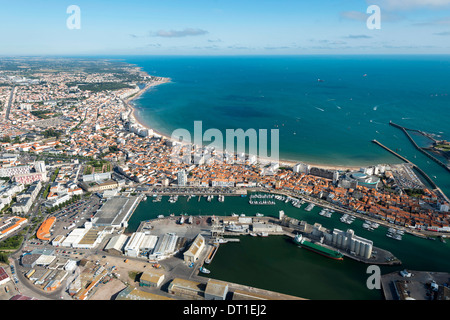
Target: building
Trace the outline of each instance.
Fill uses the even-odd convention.
[[[11,206],[11,209],[14,214],[27,214],[31,208],[33,201],[31,197],[24,197],[19,200]]]
[[[35,164],[35,168],[36,172],[43,173],[47,172],[46,171],[46,166],[44,161],[36,161]]]
[[[103,182],[99,181],[91,181],[87,184],[84,180],[81,184],[80,182],[80,187],[87,192],[95,192],[104,191],[110,189],[115,189],[119,188],[119,183],[116,181],[112,180],[108,180]]]
[[[111,179],[111,172],[105,172],[103,173],[96,173],[88,175],[83,175],[82,179],[83,179],[84,182],[98,181],[109,180]]]
[[[25,175],[30,173],[30,167],[28,166],[14,166],[12,167],[0,168],[0,177],[6,177],[10,178],[17,175]]]
[[[46,172],[37,172],[35,173],[30,173],[24,174],[14,175],[14,178],[17,183],[21,183],[27,185],[25,184],[30,184],[36,181],[45,181],[47,180],[47,176]]]
[[[128,286],[120,292],[117,296],[115,300],[174,300],[174,299],[167,297],[147,292],[140,290],[139,289],[132,286]]]
[[[371,257],[373,246],[373,242],[371,241],[355,235],[353,230],[349,229],[345,232],[338,229],[334,229],[332,233],[332,242],[333,246],[349,251],[354,254],[363,258],[368,259]]]
[[[141,197],[139,196],[132,196],[128,197],[120,196],[116,196],[118,197],[113,197],[107,200],[103,205],[96,213],[93,222],[94,226],[107,226],[115,228],[121,228],[127,226],[127,221],[138,205],[140,201]]]
[[[144,272],[143,273],[140,278],[139,283],[140,286],[154,287],[158,287],[161,285],[165,278],[164,274],[155,270],[152,270]]]
[[[199,282],[192,281],[179,278],[174,278],[171,282],[168,288],[168,292],[177,296],[188,299],[193,300],[203,299],[204,297],[205,285]]]
[[[205,291],[204,296],[206,300],[225,300],[228,292],[228,285],[227,283],[212,279],[209,279],[207,283]]]
[[[187,264],[192,263],[194,263],[199,257],[201,253],[205,247],[205,241],[204,237],[200,234],[198,234],[189,248],[183,255],[184,256],[184,260]]]
[[[112,237],[104,249],[107,252],[111,254],[118,255],[122,255],[124,250],[125,243],[128,241],[129,237],[123,234],[122,234]]]
[[[176,247],[178,239],[177,235],[173,233],[168,233],[163,236],[159,238],[157,243],[154,249],[152,254],[148,257],[150,258],[157,259],[163,259],[167,258],[176,253]]]
[[[358,186],[363,186],[368,188],[372,188],[376,189],[377,188],[380,181],[380,178],[376,176],[372,175],[368,175],[367,173],[361,172],[353,172],[346,175],[346,179],[351,181],[355,181]]]
[[[56,221],[56,217],[50,217],[44,221],[41,225],[36,233],[37,238],[41,240],[49,241],[50,239],[51,233],[50,231]]]
[[[131,236],[125,247],[124,246],[125,255],[132,257],[138,257],[140,253],[140,248],[141,244],[144,239],[145,233],[141,232],[136,232],[131,235]]]
[[[299,163],[293,166],[293,172],[297,173],[301,173],[308,174],[310,173],[310,169],[311,169],[310,165],[303,163]]]
[[[179,186],[186,186],[187,184],[187,175],[185,170],[180,170],[177,174],[178,187]]]
[[[10,278],[6,271],[5,271],[3,267],[0,267],[0,285],[2,285],[8,282],[9,280],[10,282]]]
[[[44,203],[45,206],[49,208],[53,208],[58,206],[70,200],[71,198],[72,197],[68,194],[63,194],[65,195],[58,196],[58,197],[54,199],[48,200]]]
[[[16,216],[14,216],[2,221],[0,220],[1,224],[0,231],[0,239],[6,238],[8,236],[14,232],[20,229],[23,225],[27,223],[29,221],[25,218],[20,217]]]

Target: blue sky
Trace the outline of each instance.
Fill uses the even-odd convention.
[[[450,54],[450,0],[288,0],[137,0],[119,1],[49,0],[43,1],[21,0],[8,1],[0,0],[0,28],[1,38],[0,55],[124,55],[128,54],[161,55],[291,54],[366,54],[429,53]],[[372,30],[367,27],[366,20],[370,15],[366,11],[370,5],[379,5],[381,12],[381,30]],[[70,15],[66,11],[71,4],[80,7],[80,29],[67,29],[66,21]]]

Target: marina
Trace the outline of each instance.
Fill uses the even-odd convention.
[[[220,249],[215,251],[213,258],[208,265],[209,275],[214,278],[259,287],[261,277],[265,277],[263,270],[274,268],[281,274],[288,272],[296,283],[322,283],[322,274],[316,273],[316,269],[325,272],[329,272],[339,279],[335,286],[352,286],[356,275],[361,275],[361,286],[353,289],[358,293],[358,297],[364,296],[370,299],[381,299],[380,292],[368,291],[365,285],[367,264],[359,262],[351,253],[344,253],[344,260],[339,262],[346,266],[342,273],[336,274],[332,266],[327,266],[326,258],[307,250],[301,251],[293,243],[294,235],[288,236],[281,234],[274,236],[270,234],[263,237],[251,229],[250,224],[246,227],[238,227],[238,219],[262,219],[278,221],[280,216],[291,217],[306,221],[312,225],[318,221],[329,228],[342,226],[341,218],[345,215],[337,211],[329,218],[319,214],[323,208],[316,206],[309,211],[292,206],[291,201],[279,201],[276,206],[260,206],[256,207],[247,203],[251,193],[246,197],[227,197],[224,202],[215,201],[209,202],[202,195],[199,201],[189,202],[186,197],[181,197],[176,203],[172,204],[165,200],[158,202],[147,201],[141,203],[129,222],[129,230],[136,230],[143,216],[151,219],[160,213],[164,213],[165,219],[172,219],[175,224],[181,214],[194,217],[192,225],[184,224],[192,233],[195,227],[200,220],[200,226],[206,218],[205,214],[214,213],[217,220],[235,221],[230,225],[231,231],[225,230],[221,238],[228,239],[238,239],[239,242],[228,241],[220,245]],[[425,238],[419,237],[413,232],[409,233],[405,231],[402,241],[396,241],[386,236],[388,228],[372,220],[360,218],[353,221],[352,228],[357,233],[374,240],[376,248],[373,253],[379,257],[381,263],[390,257],[383,249],[391,252],[402,261],[402,267],[427,268],[426,264],[437,259],[443,253],[439,247],[449,245],[439,241],[430,241]],[[266,289],[306,298],[323,297],[323,292],[312,290],[295,289],[287,283],[278,282],[274,279]],[[258,268],[262,268],[261,273],[252,271],[252,260],[262,260],[266,261],[263,267],[260,263]],[[296,272],[299,268],[311,276],[307,278],[303,278]],[[273,262],[264,260],[264,256],[269,253],[275,258]],[[370,231],[361,225],[369,221],[374,229]],[[242,258],[231,266],[228,262],[238,255]],[[381,265],[380,267],[387,272],[396,266]],[[285,257],[305,256],[301,258],[284,262]],[[340,295],[334,296],[331,290],[325,297],[341,299]],[[280,263],[284,264],[284,269],[279,269]],[[310,263],[314,263],[315,267],[311,268]],[[171,218],[170,213],[176,213]],[[167,195],[162,199],[169,199]],[[426,253],[427,258],[421,256]],[[352,298],[351,294],[345,298]],[[134,223],[135,218],[138,224]],[[293,248],[292,253],[289,248]]]

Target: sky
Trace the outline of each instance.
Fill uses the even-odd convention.
[[[48,0],[42,1],[26,0],[0,1],[0,56],[29,55],[274,55],[283,54],[296,55],[319,54],[450,54],[450,0],[246,0],[129,0],[125,1],[71,0]],[[379,16],[373,11],[368,11],[369,6],[378,6]],[[379,25],[379,29],[368,27],[368,20]],[[80,11],[68,10],[74,4]]]

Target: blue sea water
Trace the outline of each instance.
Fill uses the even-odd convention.
[[[446,194],[450,196],[450,173],[416,150],[401,131],[389,125],[389,120],[414,130],[418,129],[435,134],[440,139],[450,139],[450,56],[362,56],[267,56],[173,57],[137,56],[124,58],[127,62],[136,64],[152,75],[172,78],[170,83],[155,87],[135,101],[140,119],[159,132],[170,135],[175,129],[183,128],[193,132],[194,121],[202,121],[203,129],[216,128],[224,131],[228,129],[279,129],[280,141],[280,158],[312,163],[351,166],[359,166],[383,163],[400,163],[401,161],[370,141],[376,139],[415,163],[431,176]],[[422,147],[429,143],[426,139],[414,136]]]

